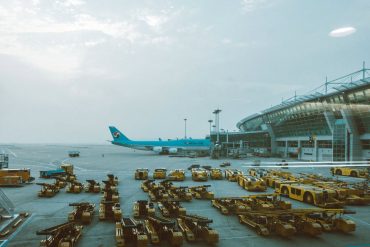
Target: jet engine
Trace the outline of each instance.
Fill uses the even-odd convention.
[[[153,151],[159,153],[161,153],[163,150],[163,148],[159,146],[155,146],[157,147],[153,147]]]
[[[171,154],[176,154],[178,151],[178,149],[176,148],[169,148],[168,152]]]

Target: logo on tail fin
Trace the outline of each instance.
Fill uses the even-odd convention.
[[[119,138],[120,137],[120,133],[117,131],[113,133],[114,138]]]

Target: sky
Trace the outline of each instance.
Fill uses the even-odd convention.
[[[362,68],[363,60],[370,66],[370,1],[364,0],[223,0],[193,0],[181,1],[159,0],[153,1],[101,0],[16,0],[8,1],[0,0],[0,143],[103,143],[111,138],[107,126],[114,125],[130,138],[144,140],[184,137],[184,118],[187,118],[187,136],[202,138],[209,133],[209,119],[215,119],[212,113],[215,108],[221,108],[220,128],[231,131],[236,130],[236,123],[243,118],[277,104],[295,94],[303,94],[324,83],[326,75],[330,80]]]

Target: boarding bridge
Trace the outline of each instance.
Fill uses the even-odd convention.
[[[5,194],[1,188],[0,190],[0,217],[6,216],[10,216],[13,217],[14,215],[14,205],[10,200]]]

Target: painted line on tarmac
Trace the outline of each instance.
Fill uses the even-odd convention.
[[[213,211],[216,209],[212,208],[208,208],[210,209],[190,209],[186,211]]]
[[[220,238],[221,240],[225,240],[240,239],[251,238],[255,238],[258,236],[254,236],[250,235],[252,236],[248,236],[242,235],[244,236],[240,236],[228,237]]]
[[[45,166],[50,166],[54,168],[55,167],[57,166],[53,164],[49,162],[50,163],[47,163],[39,161],[32,160],[22,159],[17,158],[17,160],[22,161],[31,162],[39,164],[43,164]],[[30,166],[36,166],[34,165],[27,165]]]
[[[13,151],[8,148],[6,148],[10,154],[11,153],[14,157],[18,157],[17,156]]]
[[[356,221],[358,221],[368,226],[370,226],[370,224],[367,222],[357,218],[350,216],[347,215],[346,217],[350,218]]]
[[[36,214],[31,214],[31,216],[27,219],[26,220],[12,235],[8,238],[9,243],[26,225],[28,225],[31,220]]]

